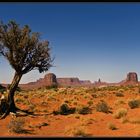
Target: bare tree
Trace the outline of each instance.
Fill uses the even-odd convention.
[[[30,26],[26,25],[21,28],[19,24],[18,24],[14,21],[9,21],[9,24],[4,24],[1,20],[0,25],[0,54],[6,58],[11,66],[15,71],[14,77],[11,84],[10,85],[8,95],[8,101],[9,107],[6,112],[3,118],[9,114],[9,112],[13,112],[16,113],[17,109],[15,105],[14,98],[14,94],[23,75],[33,70],[37,69],[41,73],[47,71],[52,65],[51,63],[53,60],[50,55],[50,53],[49,42],[45,40],[46,41],[41,41],[40,36],[40,34],[35,32],[31,32]]]

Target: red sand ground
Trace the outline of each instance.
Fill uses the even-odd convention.
[[[94,89],[82,88],[61,88],[56,91],[52,89],[48,90],[44,89],[36,91],[21,92],[16,94],[15,99],[17,106],[23,109],[29,109],[34,111],[34,113],[39,115],[34,116],[28,115],[30,116],[18,116],[21,118],[25,119],[25,126],[22,127],[30,133],[22,133],[20,134],[12,132],[9,132],[8,125],[13,116],[9,115],[6,119],[0,120],[0,136],[12,137],[13,136],[24,136],[39,137],[37,136],[46,137],[60,137],[75,136],[79,130],[80,135],[86,134],[91,137],[99,136],[100,137],[119,137],[140,136],[140,107],[131,109],[127,102],[131,99],[140,98],[139,87],[123,88],[122,87],[117,89],[104,89],[95,91]],[[71,107],[77,107],[81,105],[88,105],[88,101],[93,101],[93,103],[90,107],[92,108],[92,113],[83,115],[77,113],[66,115],[57,115],[51,114],[54,110],[58,110],[61,104],[65,102]],[[108,105],[111,109],[112,113],[105,113],[96,111],[96,105],[100,100],[104,100]],[[127,116],[117,119],[113,116],[116,110],[122,108],[127,109]],[[113,123],[117,129],[113,130],[108,127],[108,123]],[[122,118],[126,118],[128,120],[135,120],[135,123],[129,121],[125,123],[122,122]],[[120,97],[116,96],[116,92],[121,92],[125,97]],[[38,127],[38,125],[43,123],[47,123],[49,125],[45,126]],[[95,94],[98,96],[96,98],[92,97],[91,94]],[[125,103],[117,103],[121,100]],[[18,99],[22,99],[18,101]]]

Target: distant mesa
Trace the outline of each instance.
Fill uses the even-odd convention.
[[[79,79],[77,78],[57,78],[58,85],[63,86],[73,86],[76,85],[74,86],[79,85],[81,84]]]
[[[112,86],[129,85],[138,85],[139,83],[137,73],[133,72],[129,72],[126,77],[127,78],[117,83],[110,83],[104,82],[99,78],[97,82],[96,80],[93,84],[90,80],[79,80],[79,78],[75,77],[57,78],[55,74],[53,73],[49,73],[44,76],[44,78],[40,78],[40,79],[34,82],[32,82],[25,84],[21,84],[19,85],[21,88],[26,90],[31,89],[35,89],[49,86],[53,86],[55,85],[59,87],[65,87],[72,86],[70,87],[78,86],[82,86],[97,87]],[[5,86],[3,83],[2,86]]]
[[[80,80],[80,84],[83,85],[91,85],[92,84],[90,80]]]
[[[83,86],[93,84],[89,81],[91,80],[79,80],[79,78],[75,77],[71,78],[57,78],[57,82],[59,86]]]

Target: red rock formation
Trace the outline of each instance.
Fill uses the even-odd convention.
[[[134,72],[129,72],[127,75],[126,81],[129,82],[129,81],[138,82],[138,77],[136,73]]]
[[[35,82],[31,82],[26,84],[21,84],[20,86],[24,89],[36,89],[37,88],[50,86],[57,85],[57,82],[55,74],[51,73],[49,73],[45,75],[44,78],[41,78]]]
[[[95,83],[92,83],[88,80],[82,80],[84,81],[77,79],[79,78],[72,77],[74,78],[56,78],[55,74],[51,73],[48,74],[43,77],[45,78],[41,78],[35,82],[31,82],[27,84],[20,84],[20,88],[21,87],[28,89],[32,89],[37,88],[50,86],[54,85],[63,86],[92,86],[99,87],[108,86],[112,86],[129,85],[134,85],[139,84],[138,79],[138,77],[136,73],[134,72],[129,72],[126,79],[120,82],[116,83],[111,83],[103,82],[99,79],[100,80],[93,82]]]
[[[90,80],[80,80],[80,83],[83,85],[88,85],[92,84]]]
[[[126,79],[120,82],[120,85],[134,85],[138,84],[138,78],[137,73],[133,72],[129,72],[127,75]]]
[[[76,86],[81,85],[80,80],[77,78],[57,78],[57,81],[58,85],[63,86]]]

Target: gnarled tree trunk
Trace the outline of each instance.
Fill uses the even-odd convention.
[[[22,76],[23,75],[16,72],[15,73],[15,74],[11,84],[10,85],[8,93],[8,107],[6,111],[1,118],[1,119],[6,117],[10,112],[12,112],[16,113],[16,109],[17,109],[15,105],[14,99],[14,95],[17,88],[20,80]]]

